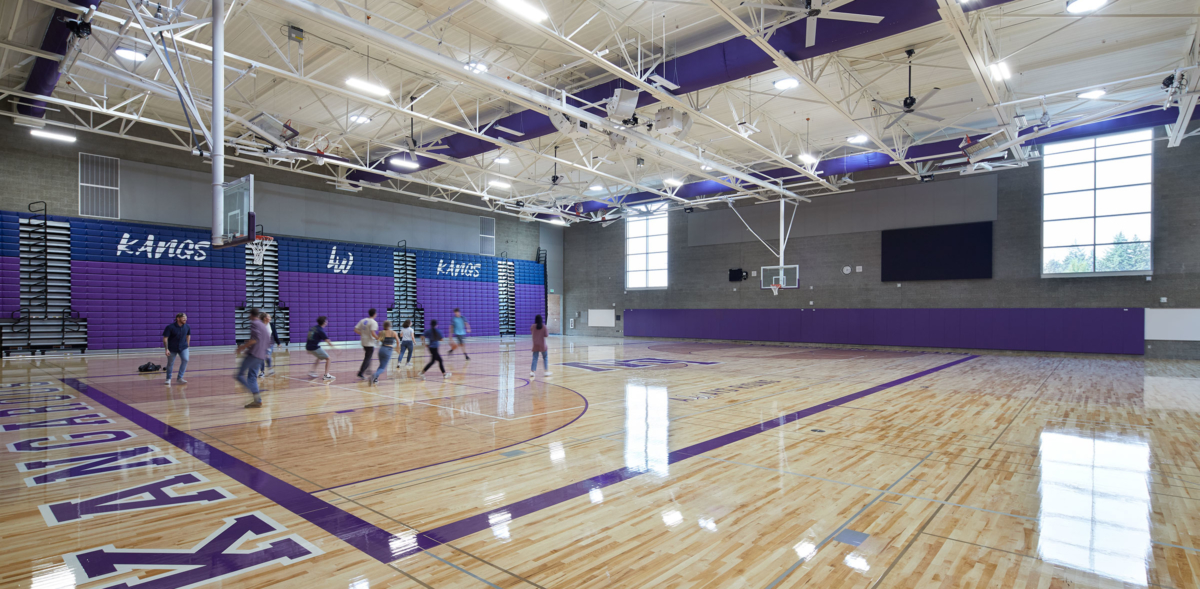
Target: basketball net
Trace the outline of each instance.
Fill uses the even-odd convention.
[[[268,236],[256,236],[255,240],[252,241],[247,244],[250,247],[253,254],[253,264],[261,266],[264,261],[265,254],[272,238]]]
[[[782,285],[778,284],[771,284],[770,287],[773,293],[773,295],[777,296],[778,292]]]

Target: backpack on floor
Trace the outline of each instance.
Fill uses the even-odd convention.
[[[155,364],[151,362],[146,363],[138,367],[138,372],[155,372],[161,370],[162,366]]]

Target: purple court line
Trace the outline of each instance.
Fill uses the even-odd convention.
[[[384,564],[394,561],[397,557],[390,544],[398,537],[352,514],[315,497],[194,437],[73,378],[61,381],[151,433],[174,445],[204,463],[212,467]]]
[[[529,442],[553,433],[571,425],[585,414],[590,406],[587,398],[575,390],[559,385],[549,385],[565,389],[580,396],[585,404],[582,412],[570,421],[554,429],[534,437],[505,446],[495,448],[475,454],[413,468],[356,481],[318,490],[311,492],[314,494],[383,478],[466,459],[501,450]],[[442,397],[445,399],[454,397]],[[451,406],[446,409],[453,409]]]
[[[409,548],[395,552],[398,560],[491,528],[489,516],[502,514],[504,521],[510,521],[588,494],[593,489],[601,489],[646,473],[623,468],[612,471],[444,525],[417,535],[415,544],[409,539]],[[668,463],[673,464],[819,413],[960,364],[979,357],[972,355],[967,357],[807,408],[732,432],[670,453]]]

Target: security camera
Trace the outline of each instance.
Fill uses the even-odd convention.
[[[922,183],[928,183],[934,181],[934,174],[923,174],[919,176]]]

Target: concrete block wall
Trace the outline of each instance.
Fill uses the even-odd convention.
[[[624,316],[615,329],[586,327],[586,311],[590,308],[622,309],[909,308],[1200,307],[1200,195],[1196,191],[1200,140],[1187,140],[1179,147],[1168,149],[1162,140],[1155,143],[1154,170],[1154,274],[1149,281],[1143,276],[1041,279],[1042,167],[1037,161],[1022,169],[998,172],[998,214],[994,226],[993,279],[894,283],[881,283],[879,231],[793,238],[787,243],[786,262],[801,266],[800,289],[783,291],[777,296],[760,289],[757,277],[736,284],[728,281],[728,269],[739,268],[749,271],[778,262],[760,242],[688,247],[688,214],[680,211],[669,212],[669,286],[668,290],[624,291],[624,225],[577,224],[564,230],[564,333],[568,335],[618,335],[624,332]],[[1147,342],[1147,356],[1154,356],[1159,349],[1172,355],[1200,358],[1200,347],[1187,343]],[[854,186],[863,189],[892,186],[911,181],[873,181],[865,173]],[[843,266],[863,266],[862,273],[842,274]],[[566,319],[576,318],[576,329],[566,328]]]

